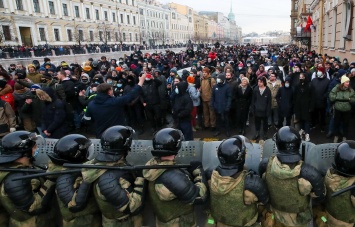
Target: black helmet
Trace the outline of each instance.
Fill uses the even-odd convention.
[[[79,134],[72,134],[63,137],[56,142],[53,153],[49,153],[48,155],[51,160],[56,164],[61,165],[66,162],[73,163],[82,163],[86,161],[87,159],[88,150],[91,144],[92,144],[91,141],[84,136]]]
[[[298,131],[292,127],[288,126],[283,126],[285,127],[280,128],[276,134],[275,133],[274,139],[278,150],[277,155],[278,159],[283,163],[295,163],[301,160],[301,155],[299,154],[299,150],[302,141]]]
[[[165,128],[160,130],[154,135],[153,140],[153,149],[151,152],[153,156],[161,157],[165,156],[176,155],[180,149],[184,138],[183,134],[180,130],[172,128]]]
[[[126,156],[131,147],[132,139],[134,131],[131,127],[117,125],[119,126],[113,126],[109,128],[104,131],[101,137],[101,146],[103,151],[99,153],[95,159],[99,161],[113,162],[117,161],[123,157],[121,156]]]
[[[0,163],[7,163],[12,162],[19,158],[26,156],[31,158],[32,156],[32,149],[36,143],[35,141],[36,137],[36,135],[37,134],[26,131],[15,131],[17,132],[13,132],[6,135],[2,138],[2,151],[0,157]]]
[[[230,175],[232,175],[241,170],[242,170],[245,162],[246,148],[244,141],[240,136],[233,136],[233,137],[223,141],[219,146],[217,152],[218,158],[223,169],[227,169],[226,168],[230,170]]]
[[[349,140],[348,140],[339,144],[338,146],[335,154],[333,168],[338,172],[343,175],[348,176],[355,176],[355,141]]]

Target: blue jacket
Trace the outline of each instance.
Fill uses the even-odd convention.
[[[211,105],[214,109],[216,113],[222,113],[227,112],[230,110],[231,104],[232,96],[229,85],[224,83],[225,84],[216,84],[212,89],[211,101]]]
[[[95,130],[96,138],[101,138],[101,134],[108,128],[112,126],[119,125],[126,125],[126,118],[124,108],[124,106],[134,100],[141,93],[142,89],[140,86],[136,85],[128,94],[118,97],[112,97],[107,94],[98,93],[92,102],[89,103],[87,110],[84,117],[85,120],[93,120],[95,123]]]

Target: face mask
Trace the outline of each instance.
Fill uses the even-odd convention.
[[[115,68],[113,67],[112,67],[110,68],[112,72]]]
[[[344,64],[347,64],[347,61],[344,61]]]
[[[322,72],[317,72],[317,77],[320,78],[324,75],[323,74]]]
[[[252,66],[250,65],[252,64],[247,64],[248,67]]]
[[[197,64],[197,67],[200,67],[200,64]]]
[[[148,81],[152,80],[149,78],[144,79],[147,81]]]
[[[286,89],[287,88],[290,86],[287,82],[285,85]]]
[[[305,79],[299,79],[300,81],[300,83],[304,83],[305,81]]]
[[[179,90],[176,86],[175,91],[176,92],[174,93],[179,94]]]
[[[100,82],[99,81],[95,81],[95,84],[100,84]]]
[[[243,67],[238,67],[239,70],[243,69],[241,68]]]
[[[107,81],[108,84],[113,84],[113,81]]]
[[[217,78],[217,83],[221,83],[222,82],[220,78]]]
[[[122,84],[117,84],[116,86],[119,88],[123,87],[122,86]]]
[[[36,91],[32,91],[30,92],[34,95],[36,95]]]
[[[252,64],[255,64],[255,61],[252,61]]]

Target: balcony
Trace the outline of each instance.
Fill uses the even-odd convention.
[[[298,27],[296,28],[296,32],[295,36],[293,36],[295,40],[299,41],[300,42],[304,45],[306,45],[310,47],[311,41],[311,31],[305,31],[303,27]]]

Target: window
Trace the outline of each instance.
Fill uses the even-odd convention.
[[[0,0],[0,8],[4,8],[4,5],[3,0]]]
[[[55,42],[56,41],[60,41],[59,29],[54,29]]]
[[[135,5],[134,0],[132,0],[132,5],[134,6]]]
[[[80,41],[84,41],[84,39],[83,30],[78,30],[79,38]]]
[[[23,10],[23,5],[22,0],[16,0],[17,11],[18,10]]]
[[[120,14],[121,23],[123,23],[123,14]]]
[[[108,21],[108,15],[107,11],[104,11],[104,15],[105,21]]]
[[[327,33],[329,33],[328,29],[329,25],[329,16],[328,12],[325,16],[325,32],[324,32],[325,34],[324,47],[328,47],[328,40],[329,34]]]
[[[90,9],[88,8],[86,8],[86,19],[90,19]]]
[[[176,19],[176,17],[175,13],[172,13],[172,19]]]
[[[90,41],[93,42],[94,40],[94,36],[93,31],[89,31]]]
[[[49,3],[50,14],[55,15],[55,13],[54,2],[52,1],[47,2]]]
[[[33,0],[34,10],[35,13],[40,13],[40,9],[39,0]]]
[[[67,4],[62,3],[64,4],[62,4],[63,8],[63,12],[64,16],[68,16],[68,8]]]
[[[140,15],[144,15],[144,10],[142,9],[140,9]],[[3,7],[2,6],[2,8],[3,8]]]
[[[333,9],[332,28],[332,32],[330,48],[335,48],[336,38],[336,33],[337,17],[337,8],[335,8]]]
[[[136,25],[136,18],[137,17],[133,16],[133,24]]]
[[[126,4],[128,5],[129,4],[128,0],[126,0]]]
[[[102,41],[103,39],[103,32],[101,31],[99,31],[99,41]]]
[[[127,24],[130,24],[130,17],[131,16],[127,15]]]
[[[79,6],[74,6],[75,16],[76,17],[80,17],[79,8]]]
[[[138,34],[136,32],[135,37],[135,41],[138,42]]]
[[[165,18],[165,20],[168,20],[168,15],[166,13]]]
[[[115,32],[115,41],[118,42],[119,40],[118,32]]]
[[[11,27],[3,25],[2,28],[5,42],[6,41],[11,41],[11,37],[10,28]]]
[[[132,33],[129,33],[129,41],[132,42]]]
[[[127,34],[123,33],[123,41],[126,41],[126,35]]]
[[[72,30],[71,29],[67,29],[68,42],[69,41],[73,41]]]
[[[39,28],[40,40],[42,41],[46,41],[45,30],[44,28]]]
[[[189,17],[189,23],[192,23],[192,19],[193,18]]]
[[[99,10],[97,8],[95,11],[96,16],[96,20],[99,20],[100,19],[99,14]]]
[[[116,22],[116,14],[114,13],[112,13],[112,16],[113,22]]]
[[[105,41],[111,41],[111,36],[110,32],[106,32],[106,36],[107,40]]]

